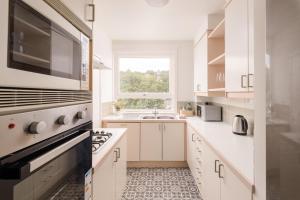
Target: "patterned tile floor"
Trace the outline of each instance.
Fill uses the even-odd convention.
[[[201,200],[200,194],[189,169],[187,168],[128,168],[128,178],[126,188],[123,195],[122,200]]]

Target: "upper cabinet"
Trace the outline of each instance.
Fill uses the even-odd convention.
[[[249,20],[250,22],[249,9],[249,0],[233,0],[225,7],[225,53],[226,51],[225,61],[226,65],[225,70],[226,91],[229,97],[232,96],[238,96],[241,94],[245,94],[245,95],[249,92],[253,91],[253,79],[254,74],[253,65],[250,65],[250,27]]]
[[[195,39],[194,58],[194,90],[197,96],[208,96],[212,97],[216,96],[220,96],[232,98],[253,98],[254,76],[253,51],[253,16],[253,12],[251,12],[252,0],[232,0],[227,2],[225,8],[225,17],[221,18],[217,15],[208,15],[205,29],[201,28],[203,33],[201,39]]]
[[[96,8],[97,12],[95,12],[95,20],[93,24],[93,54],[99,59],[102,64],[103,68],[112,68],[113,61],[112,54],[112,41],[108,36],[103,30],[103,27],[100,14],[99,8],[101,8],[101,0],[94,0],[95,10]]]
[[[195,43],[194,50],[194,91],[197,92],[203,93],[207,93],[208,88],[207,79],[207,61],[208,63],[207,54],[208,41],[207,38],[207,33],[204,33],[204,34],[196,44]]]
[[[74,14],[76,14],[79,19],[81,19],[91,30],[93,27],[93,17],[95,9],[93,4],[92,0],[75,0],[77,1],[71,0],[61,0],[61,2],[65,4]]]

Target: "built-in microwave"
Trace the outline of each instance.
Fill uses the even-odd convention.
[[[4,41],[1,38],[0,57],[0,87],[10,87],[40,88],[53,89],[78,90],[88,90],[89,82],[89,47],[90,39],[77,29],[57,12],[43,1],[23,0],[4,0],[1,4],[0,10],[2,14],[0,21],[3,25],[1,29],[0,36]]]

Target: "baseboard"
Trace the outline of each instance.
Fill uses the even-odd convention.
[[[188,167],[188,165],[186,161],[128,161],[127,163],[127,167],[130,168],[184,168]]]

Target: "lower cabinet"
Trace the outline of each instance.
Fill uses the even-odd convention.
[[[101,165],[94,169],[93,180],[93,200],[120,200],[122,196],[123,191],[126,185],[127,159],[127,154],[126,150],[127,144],[127,139],[125,135],[114,147],[112,151],[106,156]]]
[[[249,185],[246,185],[232,170],[229,166],[222,161],[222,160],[206,142],[202,138],[198,133],[189,126],[188,125],[187,132],[187,161],[190,168],[193,176],[201,194],[204,200],[252,200],[252,190]]]
[[[106,123],[104,126],[107,128],[127,128],[127,161],[139,161],[140,159],[140,123]]]
[[[184,141],[185,123],[161,123],[141,123],[141,150],[140,155],[141,161],[185,161],[184,148]]]

